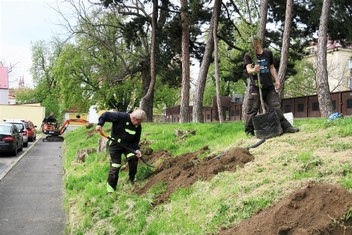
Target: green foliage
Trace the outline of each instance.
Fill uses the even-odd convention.
[[[154,102],[155,114],[161,114],[165,108],[175,107],[178,103],[179,105],[180,97],[180,89],[171,87],[167,84],[163,84],[161,79],[158,77],[156,81],[155,93]]]
[[[94,92],[98,89],[98,81],[94,79],[95,75],[90,72],[92,65],[93,61],[85,58],[89,58],[89,55],[86,55],[83,51],[78,48],[76,48],[72,45],[67,44],[64,48],[58,59],[57,63],[52,72],[55,77],[60,85],[60,95],[62,102],[62,108],[67,110],[75,106],[78,110],[78,112],[87,112],[90,106],[96,103],[90,98],[94,96]]]
[[[16,102],[20,104],[32,103],[36,103],[40,101],[38,101],[36,95],[36,91],[34,89],[30,88],[19,88],[14,90],[15,92],[16,98]]]
[[[285,98],[298,97],[303,96],[307,96],[316,94],[315,79],[316,70],[314,69],[313,64],[305,60],[301,60],[303,61],[296,61],[295,66],[295,68],[297,72],[294,76],[290,76],[285,82],[285,95],[284,93]]]

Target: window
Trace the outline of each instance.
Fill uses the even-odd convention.
[[[347,102],[347,108],[352,108],[352,99],[348,99]]]
[[[334,100],[332,101],[333,109],[334,110],[336,110],[336,100]]]
[[[240,111],[238,110],[235,111],[236,116],[239,116],[240,115]]]
[[[298,104],[297,107],[297,111],[300,112],[304,112],[304,104]]]
[[[319,103],[317,102],[313,102],[312,105],[312,111],[319,111]]]
[[[291,105],[285,105],[284,110],[285,113],[291,112]]]

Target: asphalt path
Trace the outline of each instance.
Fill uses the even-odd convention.
[[[23,147],[23,151],[19,152],[18,153],[16,156],[13,156],[9,153],[0,152],[0,180],[8,173],[25,154],[33,147],[36,142],[28,142],[28,147]],[[39,139],[35,140],[38,141],[38,140]]]
[[[40,139],[26,148],[15,157],[6,157],[6,160],[0,158],[0,235],[22,235],[26,234],[35,235],[57,235],[64,234],[65,224],[66,219],[63,204],[63,197],[64,193],[63,178],[62,142],[44,142]]]

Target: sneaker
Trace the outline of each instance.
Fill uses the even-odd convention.
[[[299,129],[294,127],[289,127],[285,129],[284,132],[285,133],[294,133],[299,132]]]

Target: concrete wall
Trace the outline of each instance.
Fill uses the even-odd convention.
[[[8,104],[9,100],[8,98],[9,96],[9,90],[7,89],[0,89],[0,104]]]
[[[31,120],[39,129],[45,116],[45,107],[40,106],[40,104],[36,104],[16,105],[6,105],[0,104],[0,122],[1,122],[5,119],[22,119]]]

